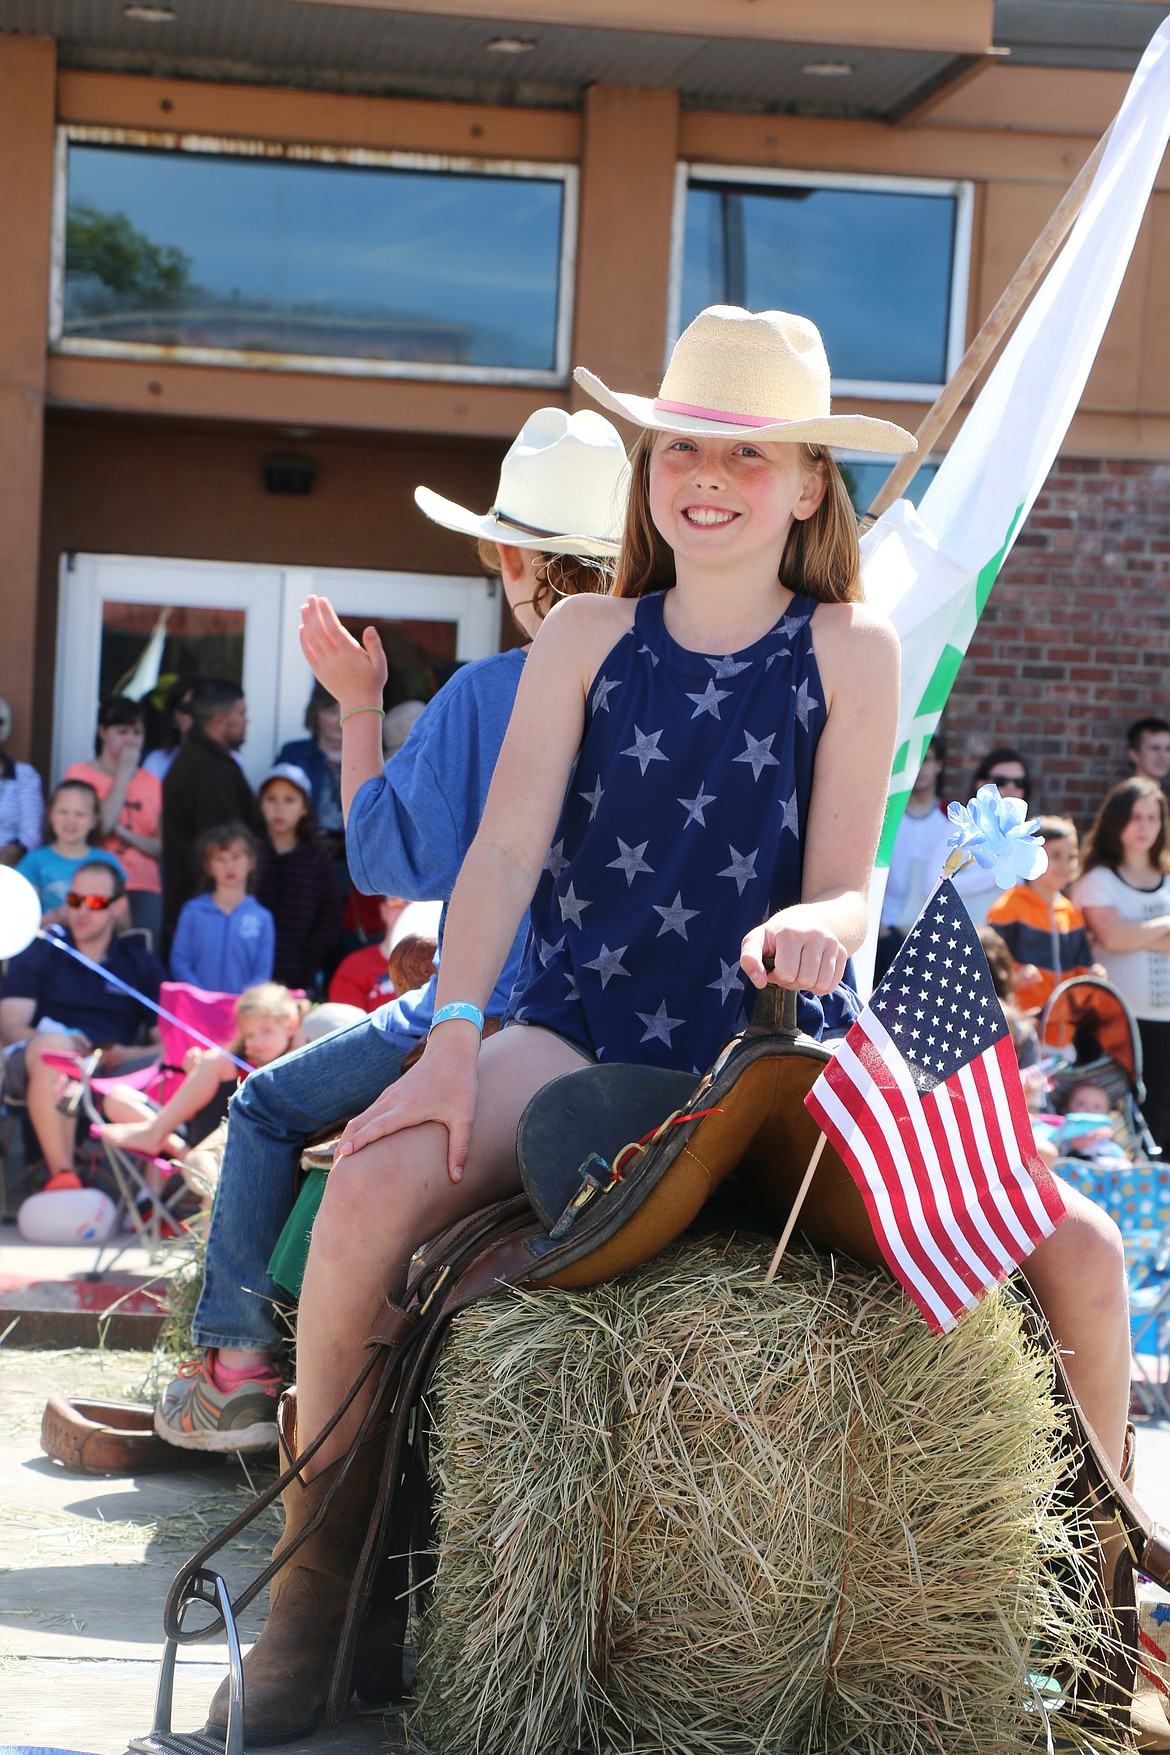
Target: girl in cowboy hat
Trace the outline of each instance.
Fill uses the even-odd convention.
[[[889,626],[862,604],[856,518],[828,444],[895,454],[914,447],[911,436],[885,421],[830,413],[828,364],[817,328],[803,317],[716,307],[701,314],[679,340],[657,399],[613,394],[588,372],[576,374],[586,389],[644,430],[634,449],[631,492],[614,594],[562,603],[545,620],[527,665],[483,819],[451,901],[428,1050],[417,1066],[346,1129],[315,1229],[302,1296],[298,1366],[299,1426],[306,1438],[325,1424],[355,1373],[373,1312],[401,1294],[412,1250],[459,1217],[516,1189],[515,1128],[524,1105],[552,1078],[601,1058],[703,1071],[738,1027],[772,957],[774,982],[800,990],[801,1025],[815,1035],[848,1027],[856,1005],[842,977],[866,930],[866,897],[893,753],[898,687],[898,644]],[[509,1026],[480,1046],[479,1019],[515,923],[531,902],[531,938],[511,1000]],[[342,1451],[355,1422],[348,1415],[308,1467],[314,1474]]]

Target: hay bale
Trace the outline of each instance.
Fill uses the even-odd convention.
[[[1043,1361],[1026,1341],[1011,1298],[994,1294],[947,1339],[934,1338],[888,1278],[797,1255],[773,1286],[761,1281],[768,1246],[715,1240],[683,1245],[618,1282],[585,1292],[506,1293],[459,1316],[433,1386],[439,1559],[433,1599],[420,1631],[413,1741],[435,1755],[552,1755],[562,1751],[838,1751],[988,1755],[1034,1748],[1045,1732],[1030,1669],[1076,1663],[1087,1642],[1085,1565],[1056,1506],[1060,1423]]]

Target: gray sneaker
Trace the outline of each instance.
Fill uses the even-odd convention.
[[[154,1430],[168,1442],[185,1449],[216,1452],[269,1450],[277,1446],[277,1409],[282,1387],[275,1374],[271,1380],[247,1379],[233,1390],[221,1390],[216,1384],[211,1371],[212,1352],[179,1367],[178,1377],[168,1385],[154,1411]]]

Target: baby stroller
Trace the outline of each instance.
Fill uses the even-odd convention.
[[[1061,1155],[1056,1164],[1057,1173],[1108,1212],[1123,1232],[1130,1283],[1132,1373],[1135,1396],[1146,1414],[1170,1420],[1170,1164],[1164,1162],[1141,1113],[1145,1095],[1140,1034],[1125,999],[1109,982],[1093,976],[1076,976],[1057,986],[1038,1020],[1041,1051],[1049,1060],[1052,1093],[1058,1107],[1079,1084],[1091,1083],[1106,1091],[1111,1107],[1107,1122],[1117,1151],[1108,1156]]]

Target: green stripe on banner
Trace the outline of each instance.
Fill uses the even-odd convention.
[[[918,706],[916,717],[940,714],[944,708],[963,660],[963,651],[947,643],[944,647]]]
[[[893,844],[910,793],[908,789],[889,796],[886,806],[876,863],[878,867],[889,868]]]
[[[976,619],[981,616],[995,581],[1015,538],[1016,532],[1023,516],[1024,508],[1022,503],[1017,507],[1001,549],[990,559],[980,571],[976,580]]]
[[[943,647],[915,712],[910,738],[898,748],[892,770],[894,776],[902,777],[911,762],[911,747],[920,740],[923,753],[947,703],[965,656],[966,648],[947,643]],[[1024,506],[1022,501],[1013,517],[1001,548],[989,559],[974,580],[974,615],[971,632],[982,613],[1023,518]],[[886,806],[876,863],[879,868],[888,868],[894,841],[910,792],[906,788],[891,793]]]

